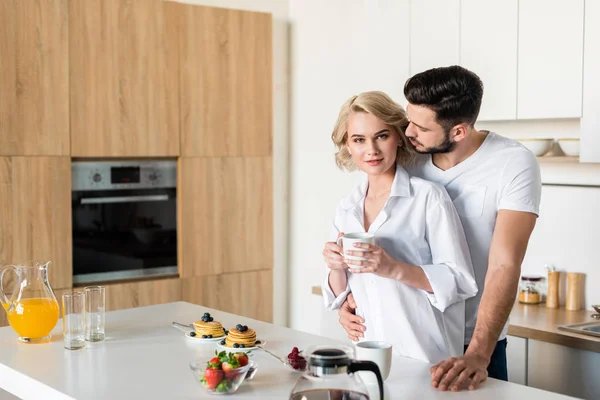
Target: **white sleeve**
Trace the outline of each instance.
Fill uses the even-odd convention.
[[[505,165],[500,184],[501,186],[501,195],[499,200],[498,209],[502,209],[534,213],[539,216],[539,209],[542,185],[539,165],[534,155],[529,151],[524,150],[509,159]]]
[[[427,228],[426,238],[429,244],[432,257],[432,264],[421,266],[431,285],[433,293],[427,293],[430,303],[442,312],[451,305],[474,296],[478,291],[473,271],[469,250],[461,222],[452,202],[449,198],[441,202],[432,208],[427,210],[426,220]]]
[[[324,304],[327,310],[334,310],[339,309],[346,299],[347,295],[351,292],[348,282],[348,272],[346,271],[347,280],[347,284],[345,290],[336,297],[333,292],[329,284],[329,276],[330,272],[329,268],[325,265],[326,271],[325,278],[322,284],[322,292]],[[336,223],[337,218],[339,211],[339,209],[336,213],[336,220],[333,221],[332,225],[332,229],[329,237],[329,241],[336,241],[338,235],[341,231],[338,227]]]

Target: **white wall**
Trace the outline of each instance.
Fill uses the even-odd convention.
[[[330,230],[330,224],[337,202],[353,185],[355,175],[340,172],[335,165],[330,134],[340,106],[351,95],[363,90],[382,89],[403,104],[402,87],[408,76],[408,13],[401,11],[406,2],[387,0],[370,1],[358,0],[290,0],[291,102],[291,125],[290,238],[290,326],[295,329],[334,336],[340,336],[335,314],[323,317],[321,298],[311,294],[311,286],[320,285],[324,272],[321,252]],[[595,266],[600,257],[600,248],[597,244],[600,222],[600,189],[556,187],[544,186],[541,215],[531,240],[523,268],[523,272],[544,274],[543,264],[555,264],[559,269],[587,273],[586,288],[586,307],[600,302],[600,293],[591,289],[600,281],[600,270]],[[577,137],[579,129],[578,120],[564,121],[534,121],[479,124],[477,128],[491,128],[510,137],[517,137],[526,130],[529,136]]]
[[[288,194],[289,154],[289,103],[289,27],[288,23],[289,5],[288,0],[184,0],[179,2],[184,3],[270,13],[273,17],[273,155],[274,254],[273,274],[274,290],[274,308],[273,321],[277,324],[288,325],[288,295],[287,291],[288,273],[287,255],[288,208],[289,198]]]

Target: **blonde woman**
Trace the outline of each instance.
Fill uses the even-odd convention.
[[[357,317],[363,320],[365,329],[358,340],[381,340],[391,343],[396,353],[409,357],[435,363],[448,357],[463,355],[465,317],[464,301],[477,293],[468,247],[459,217],[448,194],[442,186],[410,175],[405,168],[416,157],[404,134],[408,122],[404,109],[383,92],[364,92],[349,99],[342,107],[331,137],[337,147],[336,162],[339,167],[346,170],[360,169],[364,174],[364,180],[338,204],[330,243],[326,243],[323,253],[328,269],[323,285],[325,306],[331,310],[339,308],[351,291],[357,304]],[[376,245],[357,244],[361,251],[346,251],[346,255],[367,258],[363,261],[344,259],[342,248],[336,244],[336,239],[345,233],[368,232],[375,235]]]

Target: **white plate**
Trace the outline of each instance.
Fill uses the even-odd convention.
[[[188,339],[202,343],[211,343],[218,342],[225,338],[225,336],[223,336],[215,338],[202,338],[201,335],[191,336],[189,331],[185,335]]]
[[[257,346],[241,348],[233,348],[223,345],[220,344],[220,341],[217,342],[217,347],[222,350],[225,350],[229,352],[246,352],[259,349]],[[264,346],[267,342],[261,339],[256,340],[261,342],[260,346]]]

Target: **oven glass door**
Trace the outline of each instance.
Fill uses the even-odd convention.
[[[152,276],[166,276],[177,275],[176,188],[91,191],[76,191],[72,192],[73,254],[74,283],[78,284]]]

